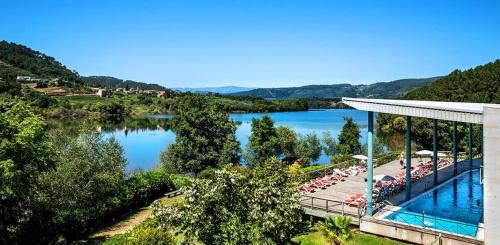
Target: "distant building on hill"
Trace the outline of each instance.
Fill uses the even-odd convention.
[[[98,89],[96,94],[98,95],[96,96],[103,97],[107,97],[108,95],[108,91],[105,89]]]
[[[16,79],[17,81],[24,82],[34,82],[39,81],[42,79],[38,79],[28,76],[17,76]]]

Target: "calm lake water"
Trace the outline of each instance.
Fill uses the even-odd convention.
[[[128,130],[118,128],[111,130],[103,130],[105,137],[114,136],[121,144],[124,148],[126,157],[128,160],[127,171],[154,169],[158,165],[160,153],[166,149],[169,144],[175,142],[175,134],[171,131],[160,127],[152,129]],[[277,126],[287,126],[294,130],[299,134],[305,135],[314,132],[321,138],[324,131],[329,131],[336,139],[344,123],[343,116],[351,117],[360,126],[362,135],[361,144],[366,143],[367,117],[367,113],[363,111],[353,110],[335,110],[315,110],[299,112],[288,112],[268,113],[275,122]],[[242,122],[237,129],[236,135],[241,144],[242,149],[245,149],[251,130],[251,122],[252,118],[261,118],[265,113],[247,113],[245,114],[230,114],[233,120]],[[163,120],[168,120],[172,115],[154,115],[153,118]],[[329,163],[329,159],[323,153],[317,163]]]

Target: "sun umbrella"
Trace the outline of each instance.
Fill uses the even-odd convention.
[[[432,155],[433,153],[432,151],[426,150],[422,150],[415,153],[418,155]]]
[[[353,157],[354,159],[363,160],[367,160],[368,158],[366,156],[362,155],[354,155]]]

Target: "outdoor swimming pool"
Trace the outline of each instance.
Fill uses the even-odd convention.
[[[478,229],[478,224],[483,222],[483,186],[480,182],[480,174],[479,170],[473,170],[462,174],[456,178],[443,184],[434,190],[425,193],[401,207],[398,211],[393,212],[386,216],[385,219],[408,224],[450,232],[471,237],[475,237]]]

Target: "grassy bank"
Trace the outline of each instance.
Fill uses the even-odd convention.
[[[106,227],[90,236],[90,240],[105,240],[110,238],[109,243],[114,244],[119,244],[118,242],[122,240],[127,238],[127,232],[131,231],[135,226],[143,222],[148,218],[149,218],[152,212],[152,207],[149,205],[127,214],[122,217],[116,222],[110,226]],[[183,197],[181,196],[177,196],[173,197],[162,197],[157,200],[167,207],[178,201]]]
[[[352,238],[347,241],[347,244],[352,245],[401,245],[408,244],[401,242],[369,234],[360,232],[354,233]],[[329,244],[328,240],[323,236],[321,232],[317,231],[312,231],[295,237],[291,240],[297,244],[306,245],[322,245]]]

